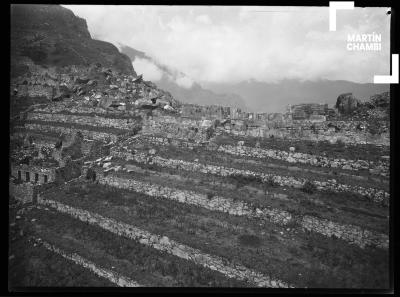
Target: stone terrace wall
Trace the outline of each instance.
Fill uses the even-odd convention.
[[[193,262],[194,263],[219,272],[228,277],[252,283],[259,287],[265,287],[282,288],[293,287],[280,280],[278,280],[247,268],[239,264],[230,267],[227,260],[219,257],[206,254],[197,249],[181,244],[164,236],[156,235],[128,224],[124,223],[81,209],[72,207],[56,201],[39,196],[38,201],[39,204],[53,208],[62,213],[68,214],[84,222],[98,226],[115,234],[135,240],[143,244]]]
[[[153,156],[139,152],[133,154],[120,149],[113,149],[110,153],[115,157],[124,158],[127,160],[134,160],[139,163],[150,164],[154,164],[163,167],[178,169],[178,168],[183,170],[223,176],[239,175],[253,177],[260,177],[265,183],[271,180],[275,183],[281,186],[288,186],[297,188],[301,188],[308,180],[289,176],[282,176],[251,171],[212,165],[190,162],[174,159],[168,159],[157,156]],[[384,191],[372,188],[363,188],[363,187],[337,183],[335,179],[325,181],[310,181],[320,190],[328,190],[336,192],[352,192],[361,195],[374,202],[389,205],[389,200],[390,194]]]
[[[144,121],[142,129],[142,134],[159,134],[167,136],[167,138],[190,139],[199,142],[208,140],[205,132],[205,128],[201,126],[202,121],[195,120],[187,118],[176,117],[168,116],[163,116],[161,117],[155,117],[151,119]]]
[[[218,196],[214,196],[209,198],[204,194],[197,193],[193,191],[186,191],[138,181],[137,180],[121,178],[114,176],[103,177],[101,173],[96,175],[100,183],[145,194],[150,196],[159,197],[201,207],[211,210],[225,212],[232,215],[244,216],[269,221],[276,224],[285,225],[295,222],[299,224],[307,230],[319,233],[330,238],[333,235],[352,244],[359,245],[362,249],[366,246],[374,246],[386,249],[388,248],[388,237],[387,235],[369,231],[356,226],[339,224],[334,222],[309,216],[301,217],[294,217],[288,212],[283,210],[266,208],[261,209],[241,201],[233,201],[232,199]]]
[[[20,201],[23,203],[29,203],[33,201],[37,192],[34,185],[30,183],[28,183],[14,184],[14,182],[10,180],[9,183],[9,192],[15,199]]]
[[[33,145],[37,148],[39,149],[43,147],[47,147],[54,148],[56,142],[55,140],[45,139],[35,139],[34,137]]]
[[[71,115],[65,114],[40,113],[29,113],[27,119],[28,120],[35,120],[55,122],[68,123],[73,123],[77,124],[86,125],[117,128],[128,130],[132,130],[140,126],[140,122],[135,119],[129,119],[108,118],[96,116]]]
[[[113,271],[105,269],[99,267],[94,263],[86,259],[75,253],[68,253],[43,240],[39,238],[33,238],[34,242],[41,245],[47,249],[57,254],[62,256],[62,257],[71,261],[91,271],[99,276],[107,279],[118,286],[123,287],[140,287],[141,285],[134,281]]]
[[[37,84],[39,85],[18,85],[16,88],[18,92],[18,96],[29,97],[45,97],[50,100],[53,96],[53,88],[55,87],[49,86],[41,85]]]
[[[225,212],[233,215],[246,216],[252,218],[260,218],[275,223],[284,225],[291,221],[291,215],[285,211],[274,209],[259,209],[240,201],[235,201],[231,199],[218,196],[208,197],[204,194],[165,187],[159,185],[142,182],[136,180],[121,178],[114,176],[108,176],[104,177],[101,173],[96,175],[100,183],[123,189],[128,189],[137,192],[152,196],[164,198],[205,208],[212,210]]]
[[[148,143],[162,146],[169,145],[173,145],[177,147],[192,149],[195,147],[201,147],[207,150],[227,153],[232,155],[256,158],[268,158],[285,161],[291,163],[307,164],[320,167],[333,168],[338,168],[356,171],[361,169],[370,170],[370,173],[385,176],[389,176],[389,161],[382,161],[376,162],[361,160],[353,160],[332,158],[302,153],[295,153],[278,150],[257,148],[245,146],[222,145],[216,146],[198,143],[177,139],[168,139],[164,137],[142,136],[143,140]]]
[[[368,230],[364,230],[358,226],[348,225],[342,225],[328,220],[322,219],[317,218],[309,216],[305,216],[301,222],[302,227],[307,230],[317,232],[329,237],[336,236],[334,237],[340,238],[349,242],[357,245],[363,248],[367,246],[375,246],[384,249],[388,249],[389,243],[389,239],[387,235],[383,234],[376,233]]]
[[[105,142],[114,141],[116,141],[118,137],[117,135],[110,133],[100,132],[87,130],[62,127],[47,125],[32,123],[27,123],[26,125],[25,123],[25,128],[29,130],[35,130],[47,132],[54,132],[64,134],[74,134],[80,131],[84,137]]]
[[[141,109],[134,109],[127,111],[123,111],[106,109],[101,107],[95,107],[87,105],[79,104],[81,105],[62,102],[55,102],[57,103],[50,104],[44,107],[35,108],[35,112],[50,113],[78,114],[84,115],[88,115],[88,114],[92,115],[94,114],[106,116],[106,115],[113,116],[130,117],[128,116],[134,117],[143,115]]]
[[[335,142],[340,139],[342,142],[349,143],[384,145],[388,146],[390,143],[390,139],[388,123],[382,121],[382,131],[381,135],[375,136],[367,132],[357,130],[357,126],[361,125],[368,126],[368,122],[362,121],[329,121],[318,123],[314,123],[310,121],[294,121],[292,122],[283,122],[278,126],[275,122],[275,127],[268,127],[268,125],[257,127],[250,127],[246,130],[240,130],[229,128],[218,127],[216,130],[216,135],[221,135],[225,133],[244,137],[248,136],[257,137],[273,137],[289,139],[300,139],[314,141],[328,141]],[[340,131],[335,130],[335,125]]]

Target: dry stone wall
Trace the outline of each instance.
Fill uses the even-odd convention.
[[[328,237],[335,236],[349,243],[354,244],[362,248],[366,246],[375,246],[379,248],[388,249],[388,237],[387,235],[365,230],[357,226],[340,224],[328,220],[316,218],[311,216],[297,217],[292,216],[289,212],[277,209],[271,209],[267,208],[261,209],[240,201],[236,202],[228,198],[217,196],[209,198],[205,195],[191,191],[187,191],[146,183],[131,179],[127,179],[109,175],[105,177],[98,173],[98,181],[103,184],[122,189],[126,189],[152,196],[164,198],[180,202],[205,208],[211,210],[224,212],[232,215],[245,216],[251,218],[261,219],[281,225],[285,225],[296,222],[309,231],[316,232]]]
[[[25,97],[44,97],[48,99],[52,99],[54,92],[54,87],[37,84],[38,85],[19,85],[15,88],[17,91],[18,96]]]
[[[286,288],[292,286],[282,281],[262,274],[247,268],[239,264],[233,265],[228,265],[229,261],[223,258],[206,254],[197,249],[181,244],[165,236],[160,236],[130,225],[81,209],[72,207],[56,201],[39,196],[38,203],[45,206],[50,207],[62,213],[65,213],[82,221],[102,228],[118,235],[126,237],[137,241],[143,244],[193,262],[198,265],[217,271],[223,274],[227,277],[249,282],[259,287]]]
[[[328,220],[322,219],[317,218],[309,216],[304,216],[301,222],[301,226],[307,230],[317,232],[326,236],[330,237],[334,236],[340,238],[353,244],[355,244],[363,248],[367,246],[371,246],[380,248],[384,249],[388,249],[389,243],[389,239],[387,235],[374,232],[367,230],[363,230],[360,226],[346,225],[342,225]]]
[[[175,159],[168,159],[157,156],[148,155],[148,154],[140,152],[133,153],[122,150],[114,149],[109,152],[114,156],[128,160],[133,160],[139,163],[150,164],[154,164],[163,167],[179,169],[190,171],[223,176],[239,175],[251,177],[260,177],[265,183],[271,180],[275,183],[281,186],[288,186],[297,188],[301,188],[308,179],[297,178],[290,176],[282,176],[239,169],[213,165],[191,162]],[[320,190],[328,190],[336,192],[352,192],[361,195],[374,202],[389,205],[389,200],[390,194],[382,190],[376,189],[337,183],[335,179],[331,179],[326,181],[310,181]]]
[[[193,119],[184,118],[168,116],[163,116],[159,117],[155,117],[151,119],[144,121],[142,129],[142,133],[146,135],[152,135],[154,134],[165,135],[169,138],[186,139],[192,140],[198,142],[207,141],[207,136],[206,131],[207,127],[202,126],[202,121],[193,120]]]
[[[78,132],[78,131],[81,132],[84,137],[95,140],[104,141],[102,142],[116,141],[118,137],[117,135],[110,133],[100,132],[88,130],[79,129],[63,127],[48,125],[32,123],[26,123],[25,128],[29,130],[37,130],[47,132],[54,132],[64,134],[74,134]]]
[[[363,169],[367,170],[371,169],[371,172],[380,174],[384,176],[388,176],[389,166],[389,162],[380,161],[375,163],[371,161],[359,160],[351,160],[330,158],[322,156],[317,156],[298,152],[294,153],[276,150],[269,150],[242,146],[220,145],[217,150],[218,151],[234,155],[258,158],[269,158],[286,161],[286,162],[293,163],[307,164],[322,167],[335,168],[339,168],[347,170],[358,170]]]
[[[43,113],[39,113],[29,113],[27,119],[30,120],[35,120],[55,122],[66,123],[74,123],[76,124],[87,125],[105,127],[109,127],[128,130],[132,130],[140,126],[140,122],[136,120],[128,118],[123,119],[117,118],[108,118],[97,116],[89,116],[79,115],[65,114]]]
[[[35,188],[33,184],[29,183],[14,184],[14,182],[10,180],[9,183],[9,192],[15,199],[20,201],[23,203],[28,203],[33,202],[36,192]]]
[[[32,238],[34,243],[38,244],[72,262],[89,270],[95,274],[99,276],[107,279],[113,283],[120,287],[141,287],[141,285],[134,281],[111,270],[105,269],[98,266],[94,263],[86,259],[75,253],[68,253],[45,241],[40,238],[36,237]]]
[[[284,139],[303,140],[319,142],[322,141],[328,141],[335,144],[339,140],[347,144],[369,144],[389,146],[390,144],[390,137],[389,132],[385,132],[378,135],[373,135],[369,133],[353,131],[348,131],[336,132],[329,129],[318,134],[309,129],[298,129],[290,127],[286,128],[251,127],[246,130],[235,130],[218,127],[216,130],[216,135],[230,134],[231,135],[245,137],[259,137],[268,138],[272,137]]]
[[[130,117],[128,116],[134,117],[143,115],[141,109],[135,109],[123,111],[117,110],[108,109],[101,107],[96,107],[80,102],[78,104],[74,104],[63,102],[57,102],[52,104],[49,104],[43,107],[39,107],[35,108],[35,112],[48,113],[56,113],[71,114],[92,115],[96,115],[103,116],[107,115],[111,116]]]
[[[215,146],[176,139],[169,140],[163,137],[147,136],[142,136],[143,140],[148,143],[162,146],[169,145],[173,145],[177,147],[191,149],[195,147],[202,147],[208,150],[221,152],[237,156],[242,156],[256,158],[268,158],[285,161],[294,164],[306,164],[319,167],[332,168],[338,168],[355,171],[360,170],[369,170],[373,174],[377,174],[388,177],[390,161],[381,161],[377,162],[361,160],[353,160],[333,158],[296,152],[288,152],[280,150],[266,149],[251,147],[240,145],[236,146],[230,145],[223,145]]]
[[[13,164],[11,167],[11,175],[24,181],[28,182],[33,181],[38,184],[42,184],[51,182],[55,181],[56,177],[56,167],[52,168],[45,168],[37,166],[22,164],[21,165]],[[36,180],[37,177],[37,182]]]
[[[126,179],[108,175],[109,176],[104,177],[98,174],[98,181],[102,184],[110,185],[117,188],[126,189],[152,196],[164,198],[201,207],[211,210],[225,212],[232,215],[245,216],[252,218],[259,218],[279,224],[284,225],[291,221],[292,217],[288,212],[280,210],[264,208],[265,209],[259,209],[240,201],[234,201],[231,199],[218,196],[214,196],[209,198],[205,194],[197,193],[193,191],[187,191],[165,187],[158,185],[146,183],[131,179]]]

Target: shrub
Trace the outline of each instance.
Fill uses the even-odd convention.
[[[258,236],[254,235],[240,235],[238,238],[240,244],[245,246],[256,247],[257,247],[261,246],[262,242],[260,238]]]
[[[336,144],[340,147],[344,147],[346,145],[344,141],[340,138],[338,140],[337,138]]]
[[[96,177],[96,172],[91,168],[90,168],[87,170],[86,179],[90,180],[95,181]]]
[[[230,177],[234,179],[236,181],[237,185],[238,188],[243,186],[247,184],[254,183],[262,183],[262,178],[258,176],[246,176],[238,174],[231,174]]]
[[[266,181],[266,185],[267,185],[271,187],[279,186],[277,185],[279,184],[275,182],[272,176],[269,176]]]
[[[368,126],[368,130],[372,135],[376,135],[380,133],[381,131],[381,125],[379,121],[377,120],[373,120],[369,122]]]
[[[314,194],[317,189],[315,185],[311,182],[310,181],[306,181],[301,190],[306,193],[309,194]]]
[[[206,129],[206,139],[208,140],[214,135],[214,131],[213,127],[210,127]]]

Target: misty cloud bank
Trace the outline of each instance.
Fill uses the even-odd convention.
[[[143,76],[145,80],[156,81],[161,79],[163,74],[162,70],[158,68],[155,64],[148,60],[139,58],[136,57],[132,64],[135,70],[138,74],[143,74]]]
[[[174,75],[165,72],[161,69],[154,63],[150,60],[146,59],[143,59],[136,57],[132,64],[135,70],[139,74],[143,74],[143,79],[153,81],[160,81],[163,77],[175,83],[179,86],[185,88],[189,88],[193,86],[194,81],[189,77],[182,74]]]
[[[188,76],[176,80],[183,86],[190,87],[191,81],[206,82],[233,83],[253,79],[265,82],[274,82],[284,79],[317,80],[321,79],[346,80],[365,83],[372,82],[374,74],[390,74],[390,17],[386,14],[387,8],[359,8],[337,12],[337,32],[329,32],[329,7],[267,7],[165,6],[99,6],[65,5],[77,15],[86,19],[91,34],[99,39],[116,43],[122,43],[144,52],[162,64],[184,73]],[[350,51],[346,50],[347,34],[370,34],[374,32],[382,35],[382,52],[364,52]],[[161,70],[147,60],[134,60],[134,67],[149,80],[159,80]]]

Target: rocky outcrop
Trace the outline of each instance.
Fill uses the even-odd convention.
[[[371,96],[369,102],[371,107],[376,108],[376,107],[387,108],[390,106],[390,93],[388,92],[383,92],[385,93],[378,94]]]
[[[335,107],[336,107],[341,114],[350,114],[355,110],[361,105],[361,101],[353,96],[352,93],[344,93],[346,94],[341,94],[337,99]]]

